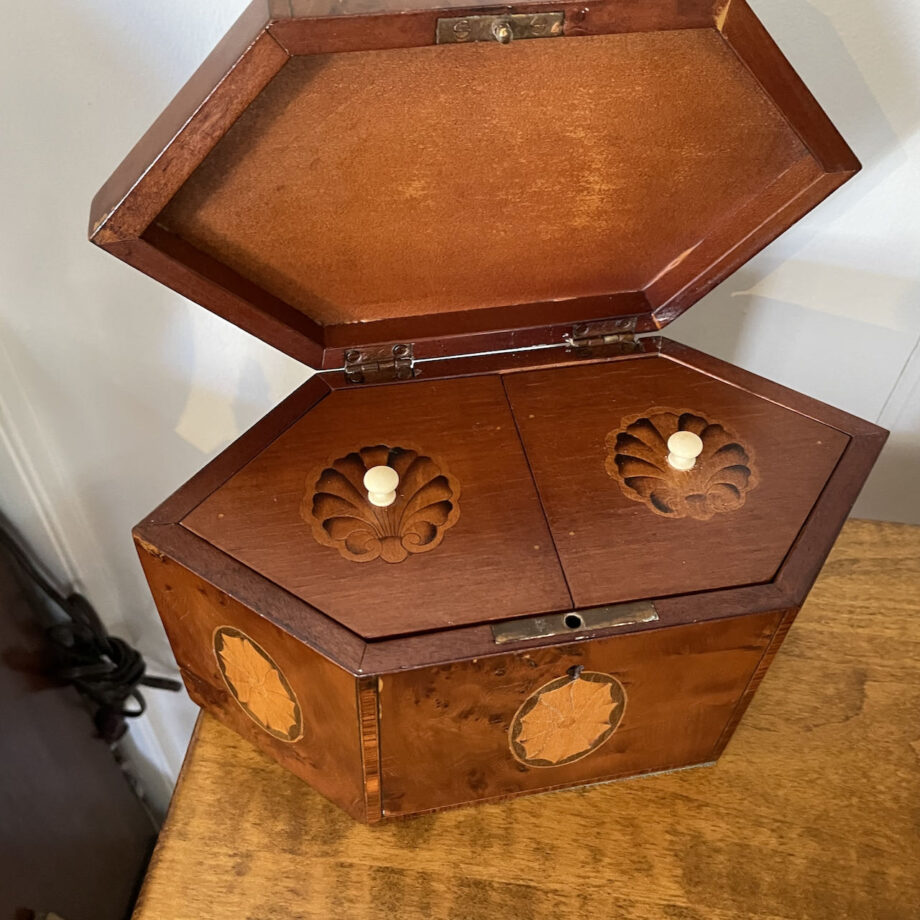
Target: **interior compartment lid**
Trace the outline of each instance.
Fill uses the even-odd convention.
[[[94,199],[90,239],[125,261],[312,367],[340,367],[347,349],[382,343],[414,343],[416,359],[560,342],[575,324],[612,319],[639,332],[661,329],[857,171],[859,162],[743,0],[657,0],[511,5],[482,22],[473,3],[461,10],[408,0],[393,12],[385,0],[278,2],[255,1]]]

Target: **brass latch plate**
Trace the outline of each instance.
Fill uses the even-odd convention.
[[[494,642],[498,644],[570,634],[573,638],[601,629],[650,622],[658,620],[657,608],[650,600],[572,611],[565,613],[539,616],[496,623],[491,626]]]
[[[495,42],[507,44],[514,40],[557,37],[562,36],[564,23],[564,12],[550,12],[546,13],[471,16],[456,18],[441,18],[437,20],[436,44],[486,42]]]

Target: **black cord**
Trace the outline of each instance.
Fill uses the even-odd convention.
[[[119,740],[127,730],[126,719],[142,716],[146,708],[146,702],[138,687],[142,686],[173,691],[181,690],[181,682],[168,678],[147,676],[144,659],[139,652],[122,639],[109,635],[97,612],[86,598],[75,592],[65,595],[45,572],[7,520],[0,514],[0,544],[32,588],[59,613],[56,617],[46,614],[39,618],[54,652],[55,661],[50,676],[74,686],[94,708],[94,722],[101,736],[110,743]]]

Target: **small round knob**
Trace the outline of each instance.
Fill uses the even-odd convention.
[[[364,475],[363,484],[368,491],[368,501],[378,507],[387,507],[396,501],[396,489],[399,484],[399,476],[395,470],[388,466],[381,465],[370,468]]]
[[[669,437],[667,444],[669,454],[666,460],[672,468],[683,471],[693,470],[697,458],[703,450],[703,443],[700,437],[691,431],[679,431]]]

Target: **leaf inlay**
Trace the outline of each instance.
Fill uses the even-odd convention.
[[[583,672],[576,677],[563,677],[551,682],[533,693],[520,708],[513,721],[510,732],[511,748],[516,758],[531,766],[557,766],[575,761],[597,749],[612,735],[624,713],[626,700],[622,685],[612,676],[595,672]]]
[[[247,635],[232,627],[219,627],[214,636],[214,649],[221,674],[231,694],[246,714],[269,733],[280,740],[294,741],[302,735],[301,711],[293,691],[279,668],[265,651]]]

